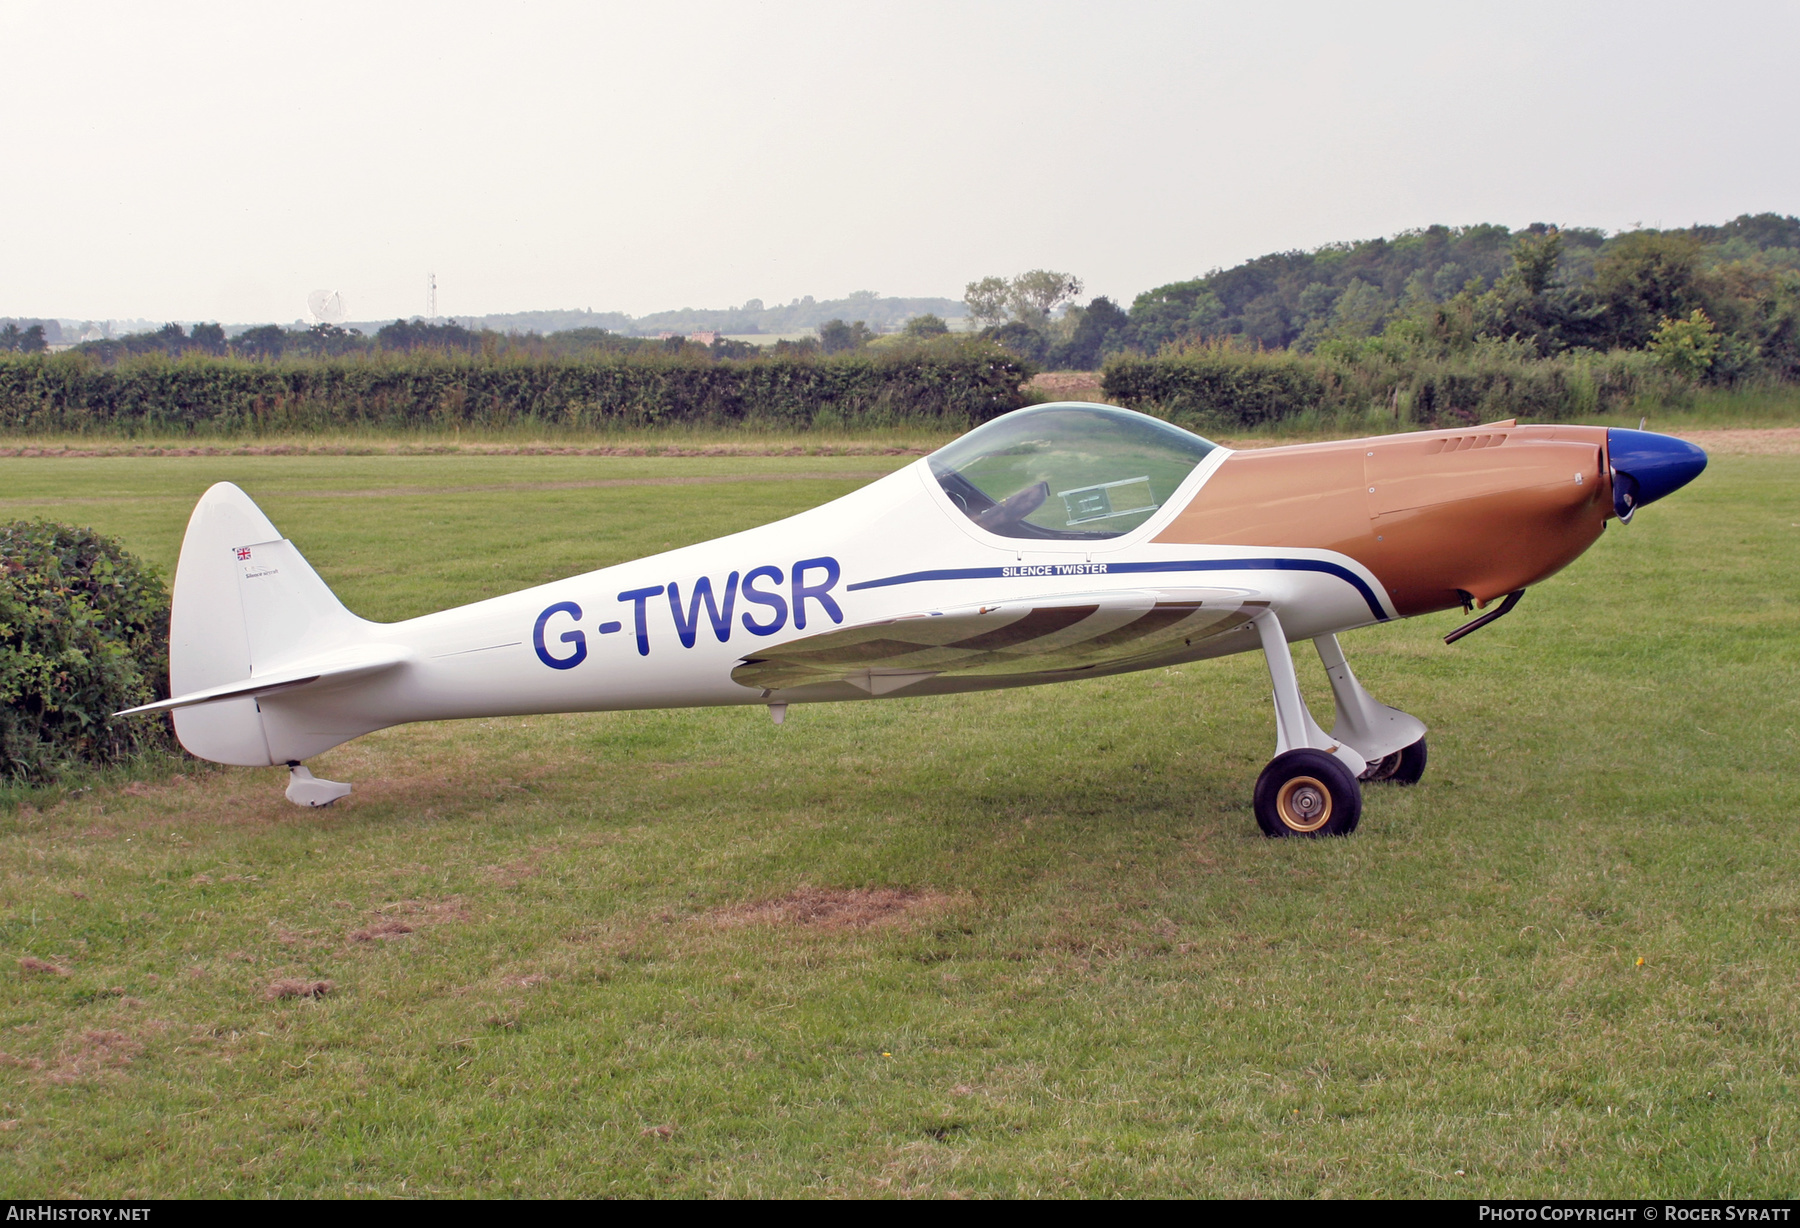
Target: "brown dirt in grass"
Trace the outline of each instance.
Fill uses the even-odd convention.
[[[309,980],[294,978],[282,978],[272,982],[264,989],[264,997],[271,1001],[302,997],[318,999],[328,995],[335,987],[334,982],[327,980]]]
[[[405,899],[382,904],[373,909],[375,920],[368,925],[351,931],[346,935],[347,941],[354,944],[368,944],[397,938],[417,932],[420,927],[447,924],[467,920],[471,915],[459,896],[440,900]]]
[[[1062,371],[1042,373],[1032,379],[1026,387],[1060,400],[1103,401],[1102,382],[1102,373],[1098,371]]]
[[[1766,428],[1760,429],[1681,430],[1669,433],[1695,444],[1712,454],[1727,455],[1800,455],[1800,428]]]
[[[535,862],[522,860],[505,866],[490,865],[482,867],[482,871],[487,878],[497,886],[512,887],[538,875],[541,869]]]
[[[88,1030],[83,1032],[79,1041],[63,1049],[46,1076],[50,1083],[65,1085],[84,1081],[122,1070],[144,1051],[142,1043],[122,1032],[111,1030]],[[42,1068],[43,1063],[34,1063],[32,1068]]]
[[[350,932],[347,937],[349,941],[356,943],[368,943],[398,937],[415,932],[414,927],[406,922],[395,919],[386,919],[368,927]]]
[[[717,924],[731,926],[754,925],[796,925],[823,930],[854,930],[892,923],[914,913],[938,907],[948,898],[940,893],[910,889],[884,888],[835,890],[801,887],[783,897],[713,910],[708,916]]]
[[[459,896],[438,900],[405,899],[378,906],[375,911],[385,917],[402,916],[412,918],[417,924],[444,924],[468,920],[471,915]]]
[[[18,961],[22,973],[32,973],[53,974],[59,976],[70,976],[69,970],[62,966],[33,957],[26,956]]]

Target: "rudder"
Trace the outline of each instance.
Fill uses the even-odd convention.
[[[355,640],[364,623],[344,608],[305,560],[240,488],[231,483],[216,483],[201,497],[190,519],[177,567],[170,627],[170,685],[174,696],[251,679],[297,657]],[[237,698],[178,709],[172,714],[178,738],[189,752],[213,762],[262,767],[276,762],[256,698]]]

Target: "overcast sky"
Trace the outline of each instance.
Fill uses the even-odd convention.
[[[340,289],[356,320],[421,313],[427,272],[436,271],[446,315],[567,307],[643,312],[851,292],[959,297],[969,279],[1044,266],[1081,275],[1091,292],[1120,297],[1262,253],[1443,223],[1682,225],[1757,211],[1800,212],[1795,99],[1800,3],[1229,4],[1128,2],[582,3],[126,4],[1,0],[0,315],[294,321],[312,288]]]

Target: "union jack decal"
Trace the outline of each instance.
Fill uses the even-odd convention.
[[[236,556],[239,561],[245,561],[251,559],[251,549],[247,547],[236,549]]]

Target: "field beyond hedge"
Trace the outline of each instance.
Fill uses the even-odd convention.
[[[358,740],[313,764],[357,791],[325,813],[290,807],[279,770],[200,769],[0,807],[0,1196],[359,1195],[1497,1195],[1786,1197],[1800,1182],[1800,1118],[1792,1093],[1800,987],[1800,830],[1793,821],[1800,652],[1800,455],[1719,455],[1701,480],[1606,537],[1497,625],[1446,649],[1451,613],[1348,635],[1345,646],[1370,690],[1431,724],[1432,765],[1418,789],[1371,788],[1361,831],[1341,842],[1263,841],[1247,799],[1274,737],[1259,657],[1004,694],[796,708],[779,729],[759,709],[546,717],[400,728]],[[359,614],[395,619],[712,536],[816,505],[908,460],[907,456],[488,456],[461,454],[0,459],[0,517],[42,514],[111,531],[170,573],[192,500],[214,479],[239,481]]]

